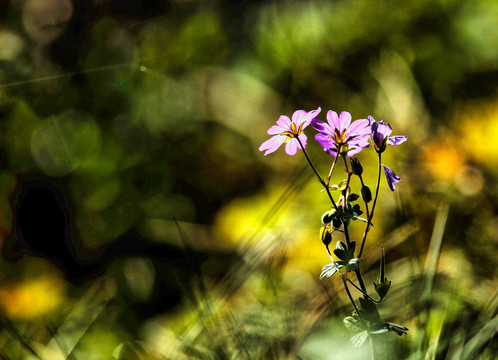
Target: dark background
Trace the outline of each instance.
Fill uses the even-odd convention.
[[[329,206],[300,153],[290,158],[282,149],[266,157],[257,150],[280,115],[322,107],[321,120],[328,110],[349,111],[354,119],[372,117],[390,122],[396,135],[409,135],[406,144],[390,148],[383,161],[403,179],[392,194],[382,179],[376,224],[368,240],[363,267],[369,285],[377,276],[380,242],[384,243],[393,290],[380,311],[386,319],[411,328],[403,339],[388,333],[394,357],[425,356],[451,360],[462,354],[490,360],[497,349],[490,345],[496,329],[496,287],[498,138],[496,5],[494,1],[248,1],[20,0],[0,2],[0,273],[1,355],[5,358],[64,356],[80,359],[133,358],[139,354],[153,358],[293,358],[334,359],[352,351],[340,320],[353,311],[338,279],[317,281],[322,266],[330,262],[318,238],[320,216]],[[314,142],[310,126],[308,151],[322,173],[326,174],[332,160]],[[366,150],[360,155],[369,185],[374,186],[376,157]],[[354,352],[360,358],[370,351],[365,346]]]

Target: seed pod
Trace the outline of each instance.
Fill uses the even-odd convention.
[[[362,166],[358,158],[351,158],[351,165],[353,174],[359,176],[362,174],[363,170]]]
[[[372,194],[370,189],[367,185],[363,185],[365,186],[362,186],[360,191],[362,196],[363,200],[367,203],[371,201],[372,201]]]
[[[322,243],[326,246],[327,246],[331,243],[332,239],[332,235],[334,231],[334,229],[328,226],[326,227],[321,227],[320,232],[320,236]]]

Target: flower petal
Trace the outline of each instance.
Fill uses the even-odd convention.
[[[341,126],[340,120],[336,112],[334,111],[329,110],[327,113],[327,120],[330,125],[332,132],[336,129],[340,130],[340,126]]]
[[[270,135],[280,135],[282,132],[287,131],[289,130],[278,125],[274,125],[270,127],[267,132]]]
[[[307,144],[307,136],[303,133],[301,133],[298,137],[300,141],[303,146],[303,148],[305,148]],[[302,149],[299,143],[298,141],[298,149]]]
[[[274,152],[284,143],[287,138],[286,136],[276,135],[275,135],[260,145],[262,146],[259,147],[259,151],[266,151],[264,154],[265,156],[273,152]]]
[[[276,124],[285,129],[285,131],[290,131],[291,129],[291,121],[288,116],[282,115],[281,115],[277,121]]]
[[[321,108],[319,107],[318,109],[310,111],[311,112],[304,112],[304,114],[301,113],[302,112],[303,112],[302,110],[296,111],[293,115],[292,120],[296,125],[298,129],[300,125],[304,123],[303,127],[301,128],[303,129],[308,126],[315,117],[321,112]],[[299,111],[300,113],[298,114],[296,115]]]
[[[297,151],[299,143],[298,143],[297,139],[293,138],[286,143],[286,145],[285,150],[288,155],[295,155]]]
[[[340,130],[346,129],[350,126],[352,118],[350,113],[345,111],[343,113],[342,111],[339,117],[340,123]]]
[[[365,119],[360,119],[351,123],[351,124],[348,128],[348,133],[351,132],[359,132],[363,133],[370,134],[369,123],[369,121]]]
[[[313,119],[311,123],[313,128],[318,131],[321,132],[325,129],[325,125],[329,126],[328,125],[322,121],[317,119]]]
[[[383,164],[381,164],[383,165],[385,174],[388,185],[392,192],[393,190],[394,192],[395,188],[394,183],[399,183],[401,180],[401,178],[394,173],[391,169]]]
[[[393,136],[388,138],[387,143],[389,145],[399,145],[406,141],[408,137],[409,136]]]
[[[335,145],[335,143],[332,139],[328,138],[325,134],[321,133],[319,133],[315,135],[315,140],[325,149],[329,148]]]

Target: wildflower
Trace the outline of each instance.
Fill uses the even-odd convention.
[[[273,136],[262,144],[259,148],[260,151],[265,151],[265,156],[277,150],[282,144],[286,143],[285,150],[288,155],[296,155],[297,149],[301,149],[301,143],[303,148],[306,146],[307,138],[303,131],[320,112],[322,108],[317,109],[309,112],[302,110],[295,111],[292,116],[292,122],[287,116],[283,115],[277,120],[276,125],[274,125],[268,129],[268,134]]]
[[[393,172],[390,168],[383,164],[382,166],[384,167],[384,171],[388,184],[388,185],[392,192],[393,190],[394,192],[395,188],[394,183],[399,183],[401,180],[402,179]]]
[[[385,151],[387,145],[399,145],[407,140],[407,136],[390,136],[392,132],[392,129],[389,123],[385,123],[384,121],[376,122],[372,116],[368,116],[368,120],[370,124],[371,130],[372,141],[375,149],[379,154]]]
[[[333,156],[337,156],[337,153],[348,156],[354,155],[358,153],[365,147],[369,146],[368,140],[370,133],[369,121],[364,119],[351,122],[351,114],[348,112],[343,112],[338,116],[336,112],[328,110],[327,117],[328,124],[322,121],[315,119],[312,123],[313,128],[319,132],[315,138],[323,147],[326,152]]]

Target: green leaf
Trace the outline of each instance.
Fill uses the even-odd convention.
[[[350,194],[347,199],[348,202],[353,202],[359,199],[360,196],[357,194],[353,194],[355,193],[351,194]]]
[[[364,298],[359,298],[362,310],[364,311],[364,318],[370,322],[371,323],[381,323],[381,321],[379,313],[377,307],[374,302],[368,299]]]
[[[346,266],[346,270],[349,271],[357,271],[358,269],[358,263],[362,260],[359,258],[354,258],[349,260]]]
[[[337,186],[338,190],[342,190],[341,191],[346,189],[347,184],[347,180],[345,179],[346,180],[342,180]]]
[[[358,216],[354,216],[353,219],[354,220],[358,220],[362,221],[366,223],[368,223],[368,220],[364,218]],[[373,227],[373,224],[372,223],[369,225]]]
[[[353,346],[357,348],[361,346],[366,340],[368,337],[368,332],[365,330],[351,337],[350,341],[353,345]]]
[[[329,278],[337,272],[342,266],[334,264],[335,263],[331,263],[326,265],[322,268],[321,276],[320,274],[320,279],[327,278]]]
[[[344,326],[351,331],[355,332],[359,332],[363,330],[363,328],[357,316],[355,317],[353,316],[349,316],[343,319]]]
[[[336,249],[343,251],[346,251],[347,249],[347,248],[346,244],[340,241],[339,240],[336,244]]]
[[[409,329],[403,326],[388,322],[385,323],[385,325],[389,331],[393,331],[397,333],[400,337],[401,336],[404,334],[406,334]]]

